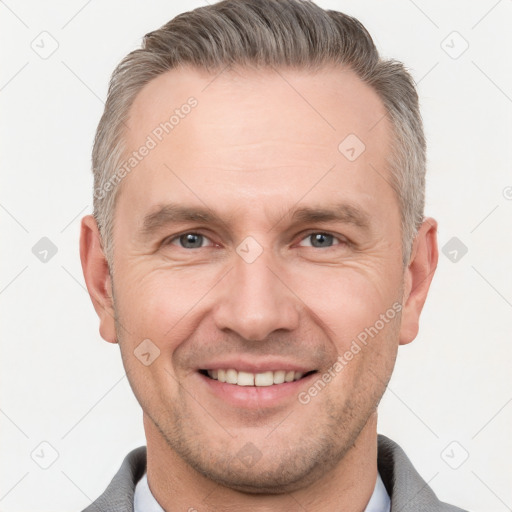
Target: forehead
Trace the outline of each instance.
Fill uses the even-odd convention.
[[[151,146],[122,183],[121,195],[135,207],[146,212],[167,201],[174,202],[185,195],[188,202],[205,197],[217,200],[219,209],[229,204],[221,201],[230,194],[230,208],[236,202],[242,211],[244,204],[258,204],[264,212],[273,207],[283,208],[282,197],[288,197],[291,202],[298,201],[309,187],[309,198],[316,201],[338,189],[368,202],[375,201],[389,179],[385,163],[390,147],[391,130],[384,106],[375,91],[364,83],[350,70],[329,68],[308,72],[300,70],[282,69],[263,70],[241,69],[210,73],[192,68],[183,68],[166,72],[146,85],[136,98],[130,111],[126,136],[127,158],[143,146]],[[388,185],[384,195],[393,193]],[[265,204],[260,203],[262,196],[266,198]]]
[[[136,145],[145,134],[149,134],[170,119],[175,111],[180,119],[173,119],[172,137],[178,145],[186,140],[190,144],[220,153],[223,145],[227,143],[248,146],[277,137],[281,140],[289,133],[288,142],[308,143],[332,147],[350,133],[354,133],[364,142],[372,145],[375,150],[385,149],[389,127],[385,114],[386,110],[376,92],[357,77],[351,70],[340,68],[328,68],[311,71],[284,69],[266,69],[260,70],[240,68],[212,73],[193,68],[181,68],[164,73],[145,86],[137,96],[130,110],[127,134],[129,145]],[[197,106],[191,112],[192,122],[183,123],[179,110],[183,109],[191,97],[197,101]]]

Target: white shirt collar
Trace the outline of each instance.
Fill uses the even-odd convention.
[[[165,512],[154,497],[150,490],[147,479],[147,473],[146,472],[142,478],[139,481],[136,486],[135,490],[134,499],[134,512]]]
[[[375,487],[372,495],[364,512],[390,512],[391,503],[389,496],[382,480],[379,472],[377,472],[377,479]]]
[[[134,512],[165,512],[151,493],[147,480],[147,474],[146,472],[136,485],[134,497]],[[390,498],[379,473],[377,473],[377,481],[372,495],[364,512],[390,512]]]

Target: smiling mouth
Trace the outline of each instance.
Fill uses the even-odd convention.
[[[216,370],[200,370],[199,373],[213,380],[225,383],[241,386],[265,387],[298,381],[316,372],[316,370],[305,372],[289,371],[283,370],[271,371],[267,371],[259,373],[254,373],[242,371],[238,371],[234,369],[220,369]]]

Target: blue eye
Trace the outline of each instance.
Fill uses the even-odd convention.
[[[203,235],[196,233],[185,233],[185,234],[178,236],[170,242],[178,246],[178,244],[182,247],[186,249],[190,249],[201,248],[205,239],[208,240]]]
[[[333,236],[328,234],[322,233],[318,233],[310,235],[310,239],[313,247],[321,247],[330,246],[333,244],[334,238]]]
[[[309,247],[322,248],[326,247],[330,247],[334,245],[338,245],[341,241],[336,237],[328,233],[320,232],[315,232],[317,233],[312,233],[303,239],[299,245]],[[304,243],[308,241],[310,243]]]
[[[191,232],[187,232],[170,239],[168,243],[175,245],[184,249],[197,249],[212,245],[212,242],[205,236],[199,233]],[[346,243],[346,242],[331,234],[323,232],[313,232],[302,239],[299,245],[304,247],[323,248],[327,248]]]

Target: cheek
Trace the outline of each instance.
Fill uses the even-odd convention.
[[[396,279],[390,278],[391,272],[382,272],[375,268],[359,268],[355,266],[340,268],[316,266],[310,266],[307,272],[301,272],[294,280],[293,288],[309,309],[325,326],[328,330],[327,335],[333,337],[339,345],[338,350],[343,349],[343,345],[348,343],[366,329],[379,322],[380,316],[388,314],[386,328],[390,322],[391,317],[395,317],[393,305],[399,298],[399,287]]]
[[[128,330],[135,336],[142,336],[161,341],[165,339],[167,345],[187,323],[188,316],[199,308],[202,300],[215,283],[215,277],[212,273],[198,272],[191,269],[170,269],[150,270],[146,272],[142,269],[134,273],[126,273],[119,290],[119,298],[116,302],[117,309],[120,319],[125,322]]]
[[[172,277],[172,271],[164,273],[148,272],[145,276],[140,272],[118,274],[115,279],[121,282],[116,291],[116,313],[118,321],[118,328],[123,334],[118,337],[124,366],[132,389],[143,409],[154,412],[154,403],[177,403],[179,395],[175,385],[176,377],[172,362],[172,354],[180,344],[190,333],[187,314],[194,303],[195,293],[186,288],[183,292],[176,292],[180,288]]]

